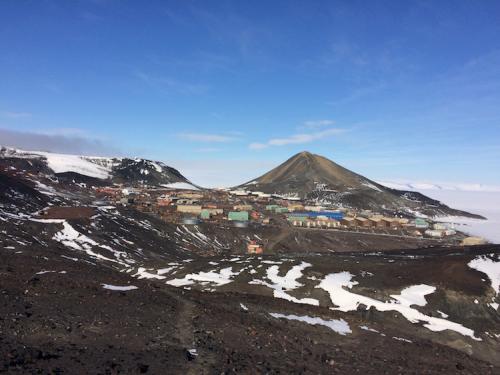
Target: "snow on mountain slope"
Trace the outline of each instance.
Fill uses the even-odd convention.
[[[49,168],[53,170],[56,173],[73,172],[92,177],[102,179],[107,179],[110,174],[110,170],[104,167],[94,163],[82,157],[71,155],[58,154],[44,153],[40,153],[41,155],[46,157]]]
[[[160,185],[162,186],[171,189],[175,189],[194,190],[200,190],[199,188],[195,186],[190,183],[182,182],[174,182],[176,183],[164,184]]]
[[[177,183],[188,184],[183,188],[196,189],[198,188],[192,184],[177,170],[161,162],[154,161],[140,158],[114,158],[85,156],[61,154],[39,151],[28,151],[11,148],[0,147],[0,159],[19,160],[23,160],[26,162],[19,168],[26,169],[34,169],[35,173],[39,173],[40,169],[33,168],[33,163],[43,167],[43,173],[50,173],[51,170],[54,174],[75,173],[85,176],[102,180],[110,180],[114,183],[139,184],[145,184],[153,186],[159,186],[165,184],[173,184]]]
[[[16,149],[4,149],[2,148],[0,152],[1,157],[19,158],[28,159],[38,159],[42,158],[46,160],[48,167],[55,173],[73,172],[92,177],[102,179],[108,179],[112,168],[108,166],[101,165],[92,161],[94,159],[75,155],[60,154],[38,151],[27,151]]]

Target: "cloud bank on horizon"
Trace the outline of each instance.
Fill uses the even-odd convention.
[[[32,151],[47,151],[49,152],[93,156],[120,156],[121,152],[103,140],[95,139],[86,136],[78,130],[72,129],[63,129],[47,131],[42,133],[14,131],[0,128],[0,146],[12,147]]]

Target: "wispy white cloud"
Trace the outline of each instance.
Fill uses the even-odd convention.
[[[249,148],[253,150],[258,150],[263,149],[274,146],[283,146],[293,144],[302,144],[309,143],[343,133],[346,129],[335,128],[331,128],[325,130],[308,133],[304,133],[291,135],[287,137],[279,138],[273,138],[263,143],[256,142],[249,145]]]
[[[266,143],[252,142],[254,143],[250,143],[248,147],[252,150],[259,150],[264,149],[270,146]]]
[[[81,137],[83,138],[88,137],[88,133],[84,130],[83,129],[67,127],[62,127],[64,128],[53,128],[40,131],[37,131],[38,134],[49,135],[63,136],[70,137]]]
[[[238,138],[232,135],[215,134],[199,133],[181,133],[177,134],[178,137],[186,140],[195,142],[212,143],[225,143],[234,141],[238,139]]]
[[[331,126],[335,124],[335,121],[326,119],[322,119],[324,120],[311,120],[305,121],[302,127],[302,128],[311,129],[317,129],[326,127]]]
[[[24,112],[8,111],[0,111],[0,116],[7,118],[13,119],[28,118],[32,116],[32,114],[28,112]]]
[[[152,87],[170,92],[174,92],[182,94],[193,95],[197,95],[202,94],[208,91],[208,86],[203,84],[193,83],[181,81],[168,77],[158,76],[143,72],[144,71],[134,71],[134,76],[146,84]]]
[[[200,148],[196,149],[196,152],[202,153],[206,153],[217,152],[221,150],[220,148],[206,147],[204,148]]]
[[[387,85],[383,82],[379,82],[381,83],[372,84],[362,87],[358,87],[353,89],[345,95],[336,98],[326,103],[330,105],[336,107],[341,107],[354,102],[360,102],[358,101],[369,99],[376,96],[376,94],[385,89]]]

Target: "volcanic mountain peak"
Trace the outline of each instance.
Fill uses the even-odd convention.
[[[242,189],[287,197],[299,198],[307,201],[347,208],[368,209],[378,212],[404,213],[412,215],[416,212],[427,215],[434,216],[438,215],[477,216],[465,212],[454,210],[437,201],[418,193],[388,188],[347,169],[324,157],[307,151],[303,151],[293,156],[280,165],[260,177],[238,187]]]
[[[294,184],[293,189],[304,190],[310,190],[314,189],[316,185],[326,185],[332,189],[365,188],[368,186],[371,188],[384,189],[378,184],[350,171],[345,168],[322,156],[303,151],[293,156],[283,163],[269,172],[253,181],[254,188],[259,188],[263,185],[278,185],[272,188],[282,188],[288,184]]]

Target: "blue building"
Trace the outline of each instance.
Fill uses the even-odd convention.
[[[292,217],[296,216],[299,217],[303,217],[305,216],[314,218],[320,216],[324,216],[330,219],[338,220],[339,221],[343,219],[344,217],[344,213],[339,211],[321,211],[317,212],[309,211],[307,212],[297,212],[289,213],[288,217]]]

